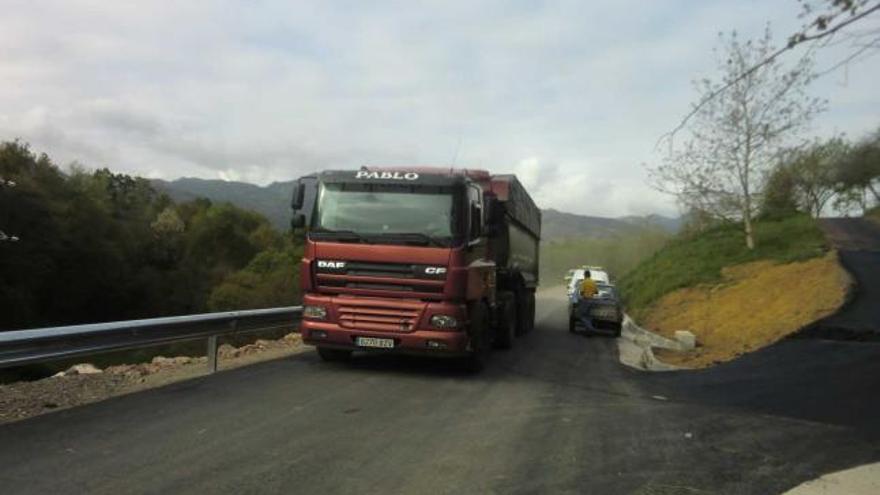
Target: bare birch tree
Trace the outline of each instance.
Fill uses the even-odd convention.
[[[688,134],[681,145],[669,141],[669,151],[659,166],[650,169],[652,185],[662,191],[674,194],[683,206],[708,213],[717,218],[742,223],[747,247],[752,250],[755,245],[753,222],[766,176],[779,155],[824,107],[824,102],[807,94],[806,89],[812,79],[812,60],[807,57],[800,59],[793,68],[785,68],[780,60],[774,60],[741,77],[744,72],[776,51],[769,27],[758,40],[740,41],[735,33],[720,36],[721,48],[716,51],[721,78],[717,81],[706,79],[694,82],[700,96],[694,106],[696,111],[684,130]],[[707,100],[705,95],[716,95]],[[719,93],[721,86],[727,89]]]

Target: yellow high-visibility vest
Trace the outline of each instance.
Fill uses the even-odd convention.
[[[590,278],[585,278],[580,285],[580,293],[582,297],[587,298],[591,298],[598,293],[598,288],[596,282]]]

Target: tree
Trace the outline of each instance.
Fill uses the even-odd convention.
[[[801,208],[815,218],[819,217],[827,204],[835,195],[837,188],[838,165],[847,152],[847,143],[840,136],[821,142],[817,142],[807,147],[793,151],[793,159],[787,165],[795,189],[797,200]]]
[[[760,214],[762,218],[773,220],[780,219],[791,216],[799,212],[797,197],[796,180],[791,169],[786,162],[779,162],[770,173],[765,185]]]
[[[216,286],[211,293],[208,300],[208,308],[213,311],[244,309],[253,309],[294,305],[299,299],[299,261],[302,256],[302,249],[289,242],[282,248],[272,248],[260,253],[243,269],[227,276],[222,283]]]
[[[875,203],[880,204],[880,128],[857,143],[839,159],[837,166],[837,173],[836,177],[841,193],[849,192],[850,196],[863,198],[862,202],[865,208],[868,202],[864,199],[869,192]]]
[[[880,25],[864,25],[877,18],[876,14],[880,11],[880,0],[797,0],[801,5],[800,17],[807,20],[800,30],[788,36],[786,44],[780,48],[769,51],[726,82],[703,94],[701,98],[671,131],[661,136],[660,141],[673,138],[703,107],[739,82],[768,65],[774,63],[784,54],[802,45],[811,45],[811,49],[802,58],[810,59],[815,48],[821,48],[831,45],[839,36],[850,43],[850,54],[833,66],[823,71],[820,75],[828,74],[861,58],[866,58],[876,53],[880,47]],[[856,24],[862,29],[856,30],[851,27]]]
[[[753,220],[759,205],[759,199],[769,171],[781,152],[825,105],[821,100],[808,96],[806,89],[812,79],[812,59],[802,58],[793,68],[787,69],[777,60],[766,64],[741,79],[739,75],[774,51],[771,34],[768,27],[757,41],[740,41],[735,32],[727,36],[721,35],[721,52],[717,52],[721,81],[703,79],[695,84],[700,94],[693,119],[688,126],[689,135],[684,144],[676,148],[671,141],[669,150],[661,165],[650,170],[652,184],[659,190],[673,194],[686,208],[704,211],[718,218],[742,223],[747,247],[752,250],[755,246]],[[728,88],[708,101],[704,97],[715,92],[721,87]]]
[[[33,153],[26,144],[15,141],[0,143],[0,177],[4,182],[0,190],[0,224],[5,232],[19,235],[19,242],[0,242],[0,330],[162,316],[206,311],[212,291],[247,266],[253,268],[239,276],[243,286],[252,282],[260,287],[239,301],[252,306],[284,301],[292,305],[297,297],[295,272],[302,249],[276,231],[263,216],[226,204],[214,204],[202,198],[177,205],[166,196],[157,193],[147,180],[101,169],[92,171],[76,166],[63,173],[46,155]]]

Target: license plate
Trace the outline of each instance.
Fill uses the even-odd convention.
[[[591,312],[591,316],[598,319],[609,320],[617,320],[617,312],[612,309],[598,309]]]
[[[355,342],[359,346],[364,347],[383,348],[387,348],[389,349],[394,348],[394,340],[392,339],[379,338],[367,337],[357,337]]]

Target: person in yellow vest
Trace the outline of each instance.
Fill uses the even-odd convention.
[[[585,270],[584,275],[584,279],[579,283],[578,298],[569,317],[569,331],[574,333],[578,327],[582,326],[586,331],[590,332],[595,331],[590,315],[590,310],[592,300],[598,293],[598,287],[596,281],[592,279],[589,271]]]
[[[595,296],[598,292],[598,287],[596,282],[590,277],[590,272],[585,270],[584,278],[580,285],[580,293],[581,297],[589,299]]]

